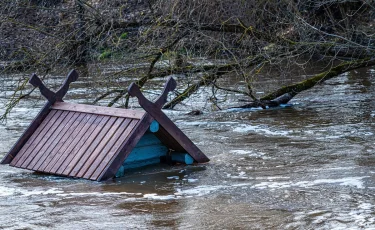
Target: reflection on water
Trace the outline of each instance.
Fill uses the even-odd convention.
[[[0,167],[0,228],[19,229],[105,229],[139,228],[144,229],[226,229],[230,228],[251,229],[375,229],[375,164],[374,147],[375,141],[374,70],[368,69],[340,76],[301,94],[291,102],[295,106],[281,109],[249,111],[243,110],[206,113],[200,116],[187,116],[185,111],[165,111],[201,149],[211,160],[209,164],[189,166],[175,166],[159,165],[129,172],[123,178],[103,183],[38,174],[4,165]],[[23,102],[13,112],[7,123],[0,126],[0,156],[5,155],[44,103],[42,98],[34,97],[31,102]],[[86,102],[81,88],[71,90],[70,100]],[[1,100],[10,93],[11,87],[5,85]],[[204,101],[195,101],[195,105],[204,105]]]

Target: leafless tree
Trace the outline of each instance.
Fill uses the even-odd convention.
[[[1,59],[10,62],[3,66],[3,71],[37,71],[45,75],[56,70],[82,67],[95,79],[106,79],[107,83],[114,80],[119,81],[125,77],[137,77],[137,85],[142,86],[151,79],[176,74],[186,76],[176,91],[176,95],[164,108],[172,108],[193,95],[203,86],[229,93],[241,93],[251,101],[247,106],[257,106],[276,105],[280,102],[287,102],[300,92],[308,89],[323,81],[350,70],[374,64],[375,7],[372,0],[266,1],[253,0],[249,1],[237,0],[232,1],[216,0],[135,0],[96,1],[92,0],[18,1],[4,0],[1,4],[0,20],[1,36]],[[109,106],[113,105],[121,99],[125,99],[124,106],[128,106],[128,95],[122,84],[117,84],[122,87],[110,87],[92,102],[98,103],[104,99],[110,99]],[[108,74],[100,67],[104,64],[116,65],[117,69]],[[258,83],[266,76],[272,76],[273,81],[263,85]],[[12,106],[28,93],[23,93],[13,98]],[[266,92],[265,96],[260,97],[253,92],[259,88]],[[300,79],[303,72],[315,73],[309,78]],[[231,82],[230,87],[222,87],[227,79],[238,79]],[[219,102],[212,100],[219,109]]]

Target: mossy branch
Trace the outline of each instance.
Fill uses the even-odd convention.
[[[343,73],[356,69],[375,65],[375,59],[361,59],[363,60],[350,61],[344,62],[324,72],[317,74],[312,77],[308,79],[292,85],[284,86],[265,96],[259,100],[272,100],[284,94],[289,93],[293,97],[297,95],[297,94],[301,92],[309,89],[320,83],[337,76]]]

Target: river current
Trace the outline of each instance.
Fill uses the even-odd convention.
[[[240,110],[234,109],[206,112],[198,116],[185,115],[191,108],[203,106],[208,103],[197,96],[178,109],[164,111],[174,121],[211,160],[208,164],[185,166],[156,165],[129,172],[125,177],[105,182],[98,182],[37,174],[31,171],[0,165],[0,229],[375,229],[375,69],[362,69],[339,76],[302,93],[292,100],[290,107],[264,110]],[[5,155],[23,132],[44,103],[36,90],[32,98],[19,104],[11,113],[6,123],[0,125],[0,158]],[[18,79],[14,76],[3,76],[0,102],[5,103]],[[74,102],[88,103],[90,92],[73,85],[67,99]],[[63,76],[56,76],[56,81],[62,82]]]

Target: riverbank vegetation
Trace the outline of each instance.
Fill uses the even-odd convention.
[[[265,107],[287,102],[299,93],[317,85],[326,80],[351,70],[363,67],[375,65],[375,5],[372,0],[329,0],[285,1],[235,0],[231,1],[215,0],[118,0],[108,1],[86,0],[5,0],[0,3],[0,67],[1,75],[12,72],[37,72],[46,78],[58,70],[66,73],[73,68],[79,68],[80,72],[109,83],[116,82],[117,87],[111,87],[97,96],[93,103],[99,103],[104,100],[109,101],[108,106],[128,106],[129,101],[127,91],[120,82],[129,79],[135,79],[140,88],[153,79],[174,75],[179,77],[180,83],[172,99],[164,107],[173,108],[196,94],[201,88],[208,87],[213,94],[206,99],[220,109],[220,100],[215,99],[215,92],[220,91],[230,94],[239,94],[249,99],[242,107],[260,106]],[[15,88],[16,94],[9,100],[8,108],[15,106],[20,99],[26,98],[30,91],[25,90],[23,82]],[[105,71],[103,65],[111,65],[113,70]],[[265,84],[258,84],[264,78],[272,79]],[[94,87],[102,87],[102,84],[93,82]],[[256,94],[259,90],[265,94]]]

